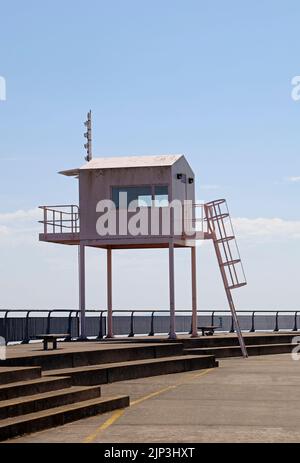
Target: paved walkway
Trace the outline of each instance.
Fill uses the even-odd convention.
[[[300,442],[300,361],[293,361],[290,354],[255,357],[247,359],[228,359],[220,361],[220,367],[216,369],[183,373],[126,381],[102,386],[103,395],[110,395],[116,393],[129,394],[131,398],[131,408],[89,418],[60,427],[15,439],[8,442],[113,442],[186,442]]]

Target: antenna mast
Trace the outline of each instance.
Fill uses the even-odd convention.
[[[85,160],[89,162],[92,158],[92,114],[91,110],[90,110],[87,115],[87,119],[84,123],[85,127],[87,127],[87,132],[84,133],[84,135],[87,139],[87,143],[84,144],[84,148],[86,149],[87,155],[85,156]]]

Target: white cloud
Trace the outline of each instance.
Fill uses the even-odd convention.
[[[292,183],[295,183],[300,182],[300,176],[290,176],[292,177],[288,177],[287,180]]]
[[[10,223],[14,222],[17,223],[21,221],[31,221],[38,220],[41,216],[41,211],[38,207],[33,209],[25,210],[19,210],[12,212],[4,213],[0,213],[0,223]]]
[[[42,216],[42,211],[35,207],[34,209],[13,211],[13,212],[0,213],[0,245],[7,247],[13,247],[26,244],[32,244],[38,241],[37,235],[40,227],[39,226],[38,221]]]
[[[8,227],[4,225],[0,225],[0,238],[3,235],[8,235],[9,233],[9,229]]]
[[[257,218],[253,219],[245,218],[233,218],[233,223],[236,233],[239,238],[262,238],[265,240],[276,240],[300,239],[300,221],[284,220],[280,218]]]

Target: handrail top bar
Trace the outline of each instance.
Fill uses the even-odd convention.
[[[76,218],[65,218],[61,219],[45,220],[39,220],[38,223],[46,224],[51,225],[59,223],[71,223],[75,221],[79,221],[79,216],[76,212]],[[65,213],[63,214],[68,215],[72,216],[72,213]],[[57,212],[56,210],[55,212]],[[73,215],[75,215],[74,213]]]
[[[0,313],[1,312],[9,313],[7,312],[35,313],[72,312],[80,312],[80,309],[0,309]],[[289,310],[265,309],[267,310],[259,309],[254,310],[252,309],[238,309],[237,312],[242,313],[282,313],[280,314],[300,313],[300,309],[296,310]],[[113,312],[126,313],[157,313],[169,313],[169,309],[114,309]],[[230,310],[224,310],[213,309],[209,310],[199,310],[198,312],[199,314],[212,313],[231,313]],[[86,312],[107,312],[107,309],[86,309]],[[178,313],[189,313],[193,311],[190,309],[179,309],[175,311]]]
[[[215,200],[205,203],[205,206],[211,207],[209,206],[216,206],[224,203],[227,201],[224,199],[218,199],[216,200]]]
[[[41,209],[44,209],[46,208],[47,209],[56,207],[59,208],[65,207],[63,208],[70,207],[75,207],[79,209],[79,206],[75,204],[66,204],[64,205],[41,205],[37,207]]]

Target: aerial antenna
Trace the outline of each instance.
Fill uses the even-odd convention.
[[[86,149],[87,155],[85,156],[85,160],[89,162],[90,161],[92,160],[92,114],[91,110],[90,110],[87,115],[87,119],[84,123],[85,127],[87,127],[87,132],[84,133],[84,135],[87,139],[87,143],[84,144],[84,148]]]

